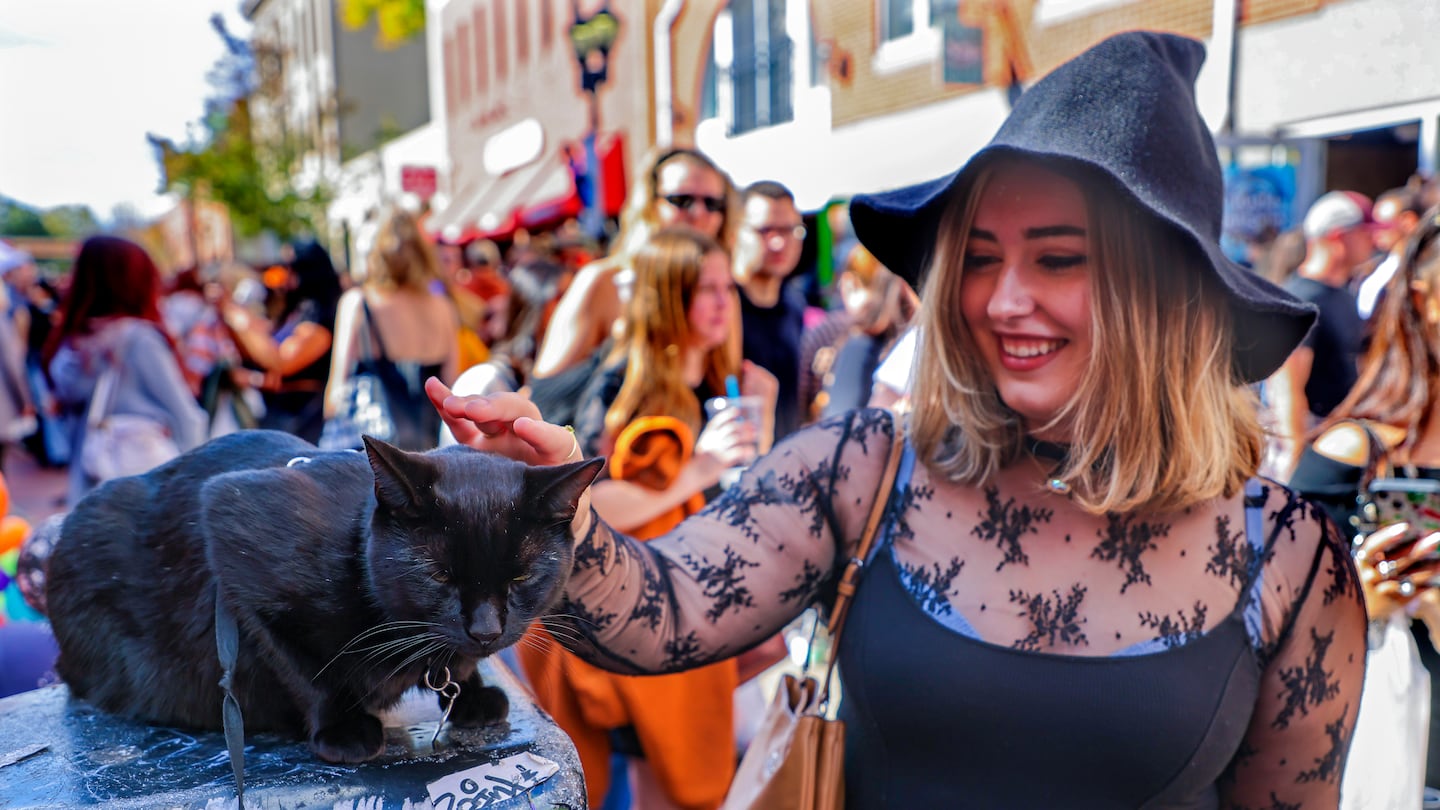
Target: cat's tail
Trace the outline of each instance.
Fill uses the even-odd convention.
[[[48,518],[33,530],[29,538],[22,544],[18,558],[15,579],[24,600],[36,612],[47,616],[45,589],[50,556],[61,535],[65,514],[56,514]]]

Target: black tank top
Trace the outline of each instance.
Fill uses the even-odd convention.
[[[947,627],[925,612],[903,587],[886,537],[858,588],[838,654],[844,691],[839,716],[846,721],[846,808],[1217,808],[1219,800],[1216,783],[1238,750],[1257,701],[1261,668],[1247,626],[1247,606],[1256,583],[1247,581],[1235,610],[1208,633],[1183,645],[1142,654],[1086,657],[1038,653],[994,645]],[[1247,535],[1254,546],[1260,529],[1258,508],[1247,509]]]

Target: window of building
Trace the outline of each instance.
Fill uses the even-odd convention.
[[[469,102],[471,93],[470,28],[466,23],[462,22],[457,26],[456,45],[456,72],[458,76],[457,95],[459,103],[463,105]]]
[[[475,58],[475,85],[476,93],[482,100],[488,91],[489,79],[489,64],[487,42],[487,32],[484,7],[476,6],[472,12],[473,22]]]
[[[453,36],[445,36],[442,48],[445,97],[447,110],[453,115],[457,105],[456,90],[455,84],[458,79],[455,68],[455,40]]]
[[[877,20],[879,43],[875,57],[875,69],[881,73],[892,72],[933,62],[939,58],[945,20],[958,14],[959,0],[877,0]]]
[[[725,117],[729,134],[736,135],[794,120],[793,94],[796,77],[795,50],[792,32],[797,20],[802,27],[808,27],[806,0],[732,0],[717,18],[701,102],[703,117]],[[809,57],[804,60],[808,73]]]
[[[508,49],[509,44],[508,39],[509,32],[507,25],[505,4],[508,0],[497,0],[494,6],[493,32],[494,30],[493,45],[495,72],[497,81],[503,82],[508,74]]]
[[[516,37],[515,46],[517,65],[522,67],[529,61],[530,43],[529,16],[527,8],[528,0],[518,0],[515,7],[515,33]]]

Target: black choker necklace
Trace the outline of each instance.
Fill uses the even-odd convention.
[[[1024,440],[1027,451],[1036,458],[1056,462],[1056,471],[1067,462],[1069,449],[1067,445],[1057,443],[1035,438],[1027,435]],[[1046,487],[1053,492],[1059,494],[1068,494],[1070,490],[1069,484],[1055,475],[1053,470],[1051,475],[1046,481]]]
[[[1069,450],[1068,445],[1057,443],[1035,438],[1027,435],[1024,439],[1027,450],[1035,457],[1063,463],[1068,459]]]

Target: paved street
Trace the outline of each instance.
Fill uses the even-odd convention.
[[[39,466],[31,456],[22,449],[7,446],[3,460],[3,471],[11,499],[10,513],[19,515],[35,526],[50,515],[63,511],[67,472],[63,469],[46,469]]]

